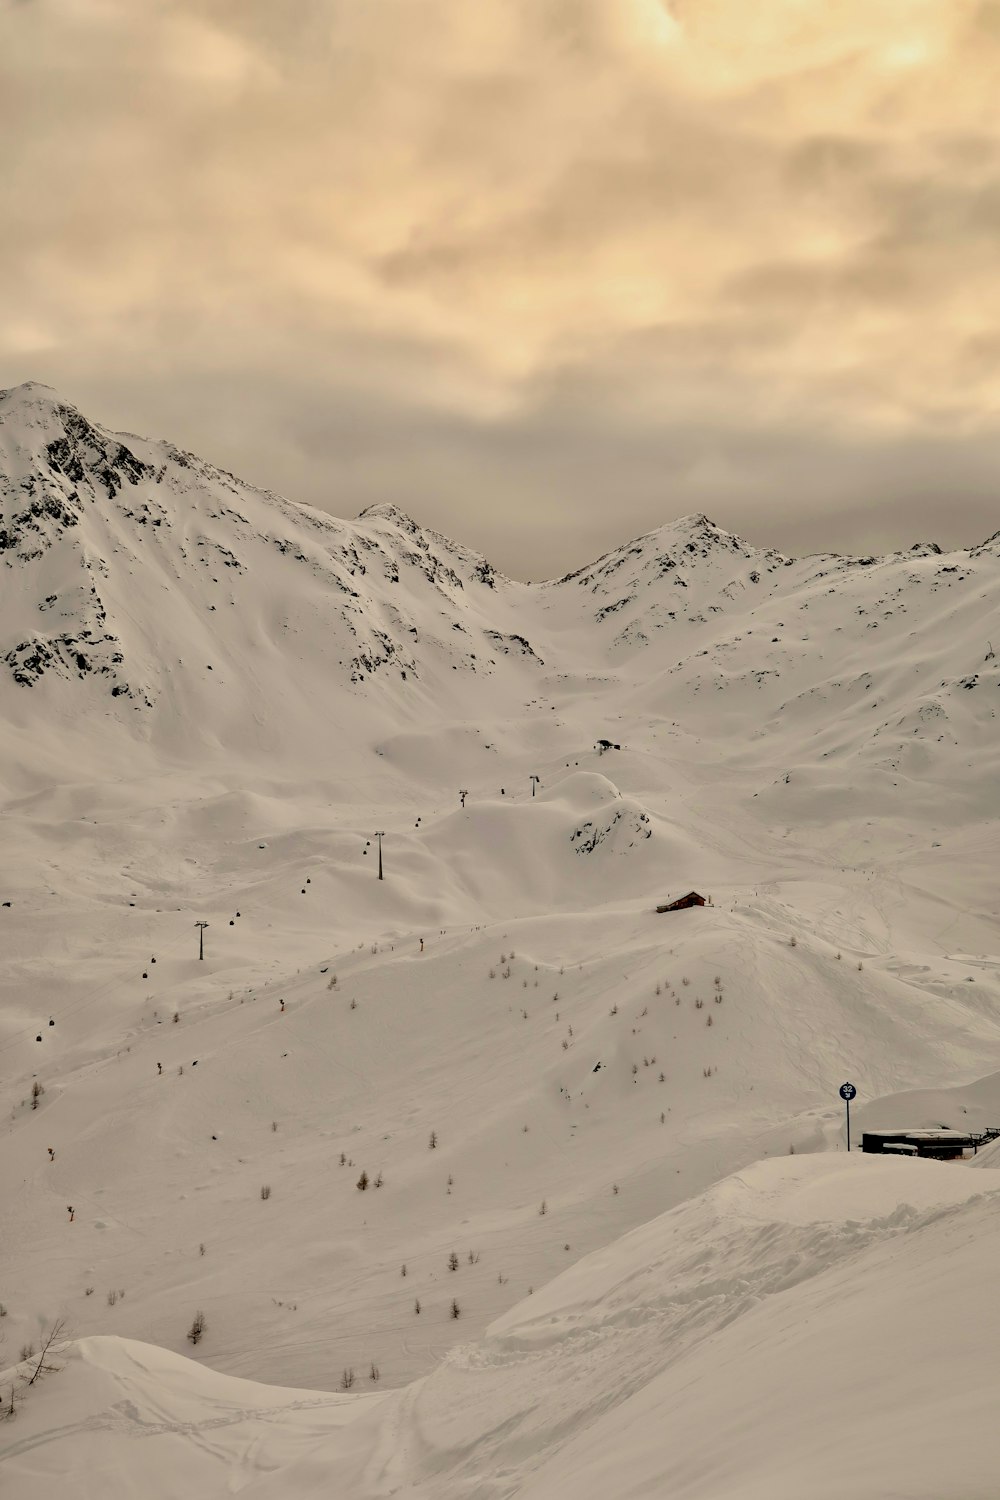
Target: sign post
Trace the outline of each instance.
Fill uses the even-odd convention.
[[[847,1147],[848,1153],[850,1150],[850,1102],[856,1095],[857,1091],[854,1085],[849,1082],[845,1082],[839,1089],[840,1097],[845,1101],[846,1115],[846,1125]]]

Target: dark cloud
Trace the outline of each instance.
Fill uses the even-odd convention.
[[[836,8],[738,0],[383,0],[186,0],[148,9],[125,0],[41,0],[0,9],[0,122],[18,147],[0,156],[5,231],[0,240],[0,383],[45,379],[112,424],[170,436],[256,481],[342,514],[385,499],[490,551],[511,571],[551,572],[683,510],[709,510],[722,523],[787,549],[901,545],[918,528],[957,543],[996,528],[991,511],[1000,292],[995,273],[1000,217],[1000,131],[995,108],[1000,9],[976,0],[928,0],[902,20],[898,0],[843,0]]]

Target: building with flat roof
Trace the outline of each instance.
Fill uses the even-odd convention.
[[[862,1150],[866,1153],[915,1156],[941,1160],[963,1159],[967,1154],[976,1154],[979,1146],[1000,1137],[1000,1128],[987,1129],[981,1132],[963,1132],[946,1128],[932,1129],[917,1128],[888,1131],[867,1131],[862,1134]]]

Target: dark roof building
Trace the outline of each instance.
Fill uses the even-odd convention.
[[[940,1160],[962,1159],[968,1151],[975,1154],[980,1146],[1000,1136],[1000,1129],[990,1129],[972,1133],[940,1128],[935,1130],[917,1129],[889,1131],[864,1132],[862,1136],[862,1150],[867,1153],[898,1155],[909,1155]]]
[[[692,891],[674,900],[656,907],[656,912],[661,913],[681,910],[697,906],[704,906],[707,898],[694,891]]]

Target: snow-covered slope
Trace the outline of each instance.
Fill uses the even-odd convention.
[[[1000,1242],[1000,1185],[929,1163],[813,1156],[753,1167],[578,1263],[495,1322],[480,1341],[459,1345],[430,1376],[384,1396],[270,1388],[210,1372],[159,1349],[115,1338],[87,1338],[54,1357],[58,1372],[24,1393],[17,1422],[0,1429],[0,1454],[19,1500],[43,1500],[70,1487],[83,1500],[172,1500],[184,1494],[306,1500],[334,1494],[369,1500],[390,1495],[439,1500],[515,1495],[534,1500],[676,1497],[680,1500],[831,1500],[847,1491],[863,1500],[993,1499],[1000,1448],[993,1414],[995,1353],[1000,1319],[988,1291]]]
[[[167,444],[107,433],[35,385],[0,395],[0,1079],[6,1127],[0,1166],[1,1365],[62,1316],[81,1343],[62,1376],[34,1389],[24,1415],[60,1398],[108,1404],[108,1381],[139,1409],[171,1403],[195,1310],[208,1319],[196,1356],[221,1376],[197,1397],[259,1413],[219,1445],[218,1485],[296,1497],[338,1464],[361,1463],[371,1493],[514,1495],[586,1488],[582,1428],[598,1421],[592,1396],[562,1418],[541,1401],[530,1465],[495,1445],[485,1397],[451,1444],[405,1425],[436,1402],[435,1377],[355,1424],[352,1436],[277,1488],[288,1454],[237,1463],[279,1395],[238,1394],[238,1378],[335,1391],[346,1368],[406,1392],[438,1367],[473,1392],[459,1344],[504,1367],[506,1317],[533,1322],[544,1286],[575,1263],[625,1265],[640,1235],[682,1222],[698,1242],[749,1234],[723,1177],[748,1168],[754,1193],[837,1169],[844,1124],[836,1087],[849,1075],[859,1087],[856,1124],[1000,1124],[997,663],[991,642],[1000,591],[998,539],[947,557],[928,544],[884,559],[786,558],[723,532],[701,515],[673,521],[567,578],[526,586],[389,507],[343,522],[258,490]],[[753,1495],[704,1485],[705,1462],[688,1449],[689,1479],[651,1448],[635,1494]],[[652,1256],[650,1275],[686,1285],[697,1303],[719,1279],[708,1252],[702,1270]],[[657,917],[655,904],[695,887],[713,899],[708,907]],[[634,1357],[643,1389],[669,1377],[643,1344]],[[775,1262],[805,1251],[778,1231]],[[602,1347],[604,1312],[579,1346]],[[136,1353],[117,1339],[157,1344],[168,1353]],[[939,1273],[936,1249],[913,1284]],[[633,1388],[609,1365],[608,1390]]]

